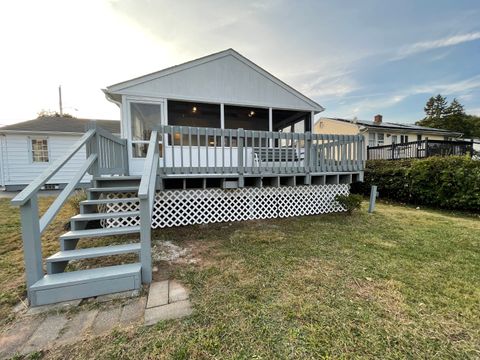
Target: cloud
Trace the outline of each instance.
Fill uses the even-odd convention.
[[[425,52],[430,50],[448,47],[457,45],[462,43],[474,41],[480,39],[480,32],[471,32],[466,34],[454,35],[440,39],[428,41],[418,42],[405,46],[401,47],[396,54],[391,60],[399,60],[418,53]]]

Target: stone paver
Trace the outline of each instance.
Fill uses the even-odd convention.
[[[70,319],[59,337],[55,343],[62,344],[73,343],[79,340],[91,327],[95,319],[98,314],[98,310],[94,309],[95,310],[83,311],[76,314]]]
[[[7,358],[13,356],[35,331],[44,319],[37,316],[37,318],[29,317],[30,318],[25,318],[15,323],[5,332],[0,335],[0,359]]]
[[[145,325],[152,325],[160,321],[179,318],[187,316],[192,313],[192,309],[189,300],[185,300],[161,306],[148,308],[145,311]]]
[[[132,291],[127,291],[115,293],[111,294],[103,295],[96,297],[95,302],[101,303],[110,301],[114,300],[125,299],[131,298],[139,296],[139,292],[138,290],[134,290]]]
[[[45,318],[44,320],[38,327],[30,338],[22,348],[21,347],[20,353],[25,354],[47,348],[55,341],[58,336],[60,332],[64,327],[67,322],[67,319],[65,315],[53,315]]]
[[[168,304],[168,300],[169,280],[157,282],[151,284],[150,287],[147,304],[147,308],[155,307]]]
[[[92,329],[93,334],[98,335],[109,331],[119,324],[121,311],[121,307],[117,305],[117,307],[105,309],[99,312],[93,324]]]
[[[120,317],[120,323],[124,325],[132,325],[142,320],[144,314],[146,302],[146,298],[142,297],[131,302],[122,307],[122,311]]]
[[[81,303],[82,299],[76,299],[78,300],[74,300],[57,303],[55,304],[45,305],[34,307],[29,308],[27,312],[25,313],[28,315],[36,315],[41,314],[52,311],[59,311],[78,306]]]
[[[170,281],[169,282],[169,303],[177,302],[179,301],[186,300],[189,298],[189,294],[187,290],[179,283],[176,281],[172,280]]]

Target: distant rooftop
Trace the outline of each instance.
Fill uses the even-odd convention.
[[[364,126],[368,128],[379,128],[397,130],[411,130],[415,132],[421,132],[436,133],[448,136],[461,136],[464,134],[444,129],[433,128],[415,125],[413,124],[406,124],[385,122],[381,121],[380,123],[374,121],[364,120],[354,120],[338,118],[325,118],[328,119],[342,121],[342,122],[355,123]]]
[[[0,127],[0,132],[8,131],[9,132],[50,132],[73,133],[84,133],[86,127],[91,121],[95,121],[97,125],[112,133],[119,134],[120,132],[120,121],[116,120],[106,120],[84,119],[65,117],[38,117],[40,118]]]

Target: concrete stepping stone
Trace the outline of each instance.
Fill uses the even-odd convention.
[[[155,307],[168,304],[169,296],[168,298],[169,286],[169,280],[164,280],[166,281],[155,282],[150,285],[149,293],[147,303],[147,308]]]
[[[172,280],[170,281],[169,282],[169,303],[171,303],[179,301],[186,300],[189,298],[189,294],[187,290],[179,283],[176,281]]]
[[[111,308],[105,309],[99,312],[93,324],[92,329],[92,334],[99,335],[109,331],[119,324],[120,320],[121,308],[122,307],[119,306]]]
[[[73,343],[79,340],[79,338],[86,334],[87,332],[92,326],[96,317],[98,314],[98,310],[93,310],[80,312],[76,314],[70,319],[56,342],[56,343],[61,345],[66,344]]]
[[[43,349],[47,348],[52,345],[57,338],[67,322],[68,321],[65,315],[55,315],[46,317],[44,320],[37,328],[25,345],[21,348],[20,353],[22,354],[26,354]]]
[[[144,315],[145,308],[146,304],[146,298],[142,297],[123,306],[120,317],[120,323],[123,325],[132,325],[141,321]]]
[[[25,318],[15,323],[5,332],[0,335],[0,359],[12,357],[26,342],[28,339],[35,331],[42,322],[44,318],[36,317],[28,317],[30,318]]]
[[[148,308],[145,311],[145,325],[152,325],[160,321],[174,319],[183,317],[188,316],[192,313],[192,309],[189,300],[184,300],[161,306]]]

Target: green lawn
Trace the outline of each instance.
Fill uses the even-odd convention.
[[[427,211],[394,205],[379,204],[374,215],[368,215],[364,209],[350,217],[340,214],[167,229],[155,232],[155,238],[172,240],[179,245],[194,245],[202,261],[196,264],[179,265],[170,270],[171,276],[185,283],[192,291],[191,298],[195,310],[194,315],[186,319],[160,323],[156,326],[116,331],[103,338],[87,339],[75,345],[56,349],[43,355],[48,358],[106,359],[129,358],[270,358],[480,358],[480,219],[476,216],[451,215],[445,212]],[[19,257],[11,239],[18,239],[18,223],[7,222],[2,218],[0,239],[3,312],[9,308],[10,300],[22,290],[18,265],[4,259],[9,255],[9,247]],[[4,291],[4,276],[8,276],[16,285]],[[5,210],[6,203],[1,203],[3,211],[14,217],[13,212]]]

